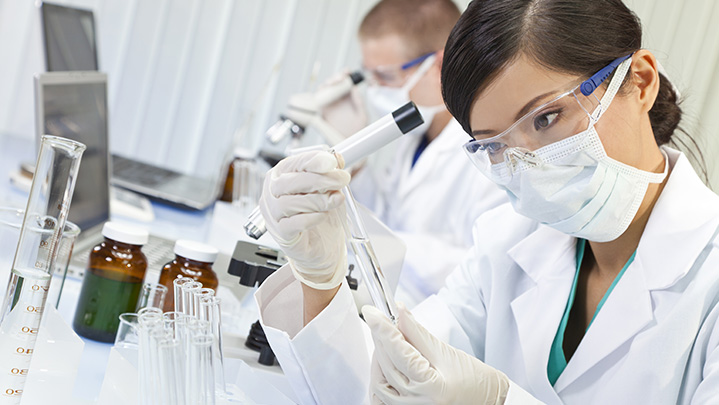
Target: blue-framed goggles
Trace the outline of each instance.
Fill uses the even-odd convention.
[[[586,130],[590,125],[594,124],[608,107],[611,100],[621,84],[631,63],[631,54],[616,59],[586,80],[527,113],[517,120],[508,128],[499,134],[487,136],[479,134],[473,135],[474,139],[464,144],[463,148],[475,165],[484,173],[489,173],[491,166],[520,157],[532,164],[538,164],[542,162],[532,162],[532,152]],[[622,63],[626,64],[612,81],[605,96],[611,93],[611,97],[597,97],[595,91]]]

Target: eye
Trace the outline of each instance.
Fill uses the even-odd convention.
[[[552,112],[544,113],[539,115],[534,118],[534,127],[537,131],[548,128],[556,119],[561,111],[556,111]]]
[[[483,151],[485,151],[491,156],[498,154],[507,146],[503,143],[499,142],[489,142],[491,143],[477,145],[477,149]]]

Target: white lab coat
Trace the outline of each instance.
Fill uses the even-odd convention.
[[[460,267],[447,280],[447,286],[412,311],[436,336],[474,355],[507,374],[512,381],[506,403],[533,403],[528,393],[548,404],[719,404],[719,198],[701,183],[684,155],[667,148],[673,170],[651,214],[634,259],[606,301],[553,388],[547,378],[548,355],[566,304],[576,269],[575,256],[576,239],[518,215],[507,204],[484,215],[475,223],[475,246]],[[366,325],[357,317],[348,287],[344,284],[328,307],[302,329],[302,308],[300,287],[286,267],[266,280],[256,295],[265,332],[301,403],[368,403],[367,391],[372,345]]]
[[[470,139],[456,120],[452,119],[437,137],[426,148],[412,168],[412,159],[422,137],[412,133],[399,139],[392,161],[377,173],[371,170],[363,170],[351,181],[354,197],[369,208],[392,230],[405,242],[407,249],[400,279],[400,293],[410,308],[440,289],[448,275],[456,268],[472,243],[472,223],[484,212],[508,201],[506,193],[485,177],[479,174],[460,147]]]

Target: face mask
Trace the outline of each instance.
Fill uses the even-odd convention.
[[[401,87],[393,87],[374,85],[368,86],[366,95],[372,120],[376,120],[390,113],[410,101],[409,94],[416,84],[426,73],[435,61],[436,56],[432,55],[422,62],[415,73],[410,76],[405,84]],[[424,134],[429,127],[435,115],[445,109],[445,105],[429,106],[416,105],[425,122],[410,132],[413,134]]]
[[[608,107],[621,84],[631,63],[630,59],[620,65],[600,103],[601,110],[585,131],[560,141],[535,150],[533,154],[542,163],[536,166],[521,164],[508,168],[508,162],[493,165],[490,177],[506,191],[515,210],[519,213],[570,235],[592,241],[603,242],[614,240],[626,231],[645,196],[649,183],[660,183],[665,179],[668,169],[668,160],[664,151],[665,168],[663,173],[647,172],[619,162],[607,156],[596,130],[594,124]],[[506,178],[511,171],[511,178]]]

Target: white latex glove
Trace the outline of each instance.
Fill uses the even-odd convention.
[[[347,95],[324,107],[321,112],[322,118],[346,138],[352,135],[369,124],[369,120],[364,100],[359,90],[358,86],[353,86],[351,90]],[[345,79],[350,74],[349,69],[344,71],[330,78],[319,87],[331,86]]]
[[[344,196],[340,190],[350,182],[350,175],[342,169],[344,161],[340,155],[334,155],[326,151],[310,151],[287,157],[267,172],[259,205],[268,230],[287,256],[295,277],[306,285],[318,289],[331,289],[339,285],[346,274],[347,264],[346,241],[343,223],[346,219]]]
[[[373,404],[503,404],[509,389],[509,380],[503,373],[485,364],[478,359],[439,340],[418,323],[404,305],[398,304],[398,328],[376,308],[371,306],[363,306],[363,315],[372,332],[375,347],[371,375],[370,390]]]

